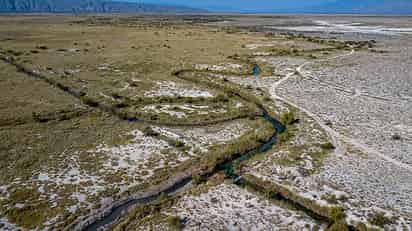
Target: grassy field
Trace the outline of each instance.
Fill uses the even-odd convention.
[[[2,173],[0,177],[0,215],[6,218],[8,222],[22,228],[53,229],[66,226],[82,215],[88,215],[90,211],[107,203],[104,199],[116,198],[131,187],[140,190],[149,185],[144,180],[150,173],[150,167],[156,170],[151,177],[151,182],[159,182],[173,174],[172,167],[191,160],[184,148],[177,144],[180,140],[164,143],[168,148],[150,151],[166,157],[161,159],[155,155],[147,160],[147,166],[139,165],[134,173],[115,166],[123,160],[98,151],[99,147],[115,148],[127,145],[142,145],[149,140],[162,143],[161,137],[144,137],[137,141],[139,135],[129,135],[134,131],[143,131],[146,125],[142,123],[130,123],[127,119],[132,115],[158,123],[176,122],[190,124],[209,120],[253,114],[258,111],[255,106],[235,96],[225,94],[223,90],[177,78],[172,72],[181,69],[193,69],[195,64],[207,64],[211,65],[234,62],[228,56],[248,53],[244,45],[258,38],[245,33],[228,33],[224,30],[217,30],[202,26],[148,23],[137,19],[117,18],[115,23],[110,23],[91,17],[49,16],[1,16],[0,21],[0,49],[2,57],[43,78],[37,79],[2,61],[0,65],[1,85],[0,96],[0,150]],[[269,135],[263,130],[262,134],[252,133],[230,142],[222,155],[227,156],[237,142],[241,142],[245,149],[258,145],[255,141],[264,139]],[[171,104],[173,113],[145,112],[142,106],[153,105],[156,110]],[[259,131],[269,128],[258,121],[243,120]],[[200,115],[185,109],[188,105],[203,109]],[[210,158],[219,159],[221,155],[214,150]],[[174,116],[176,112],[187,113],[182,119]],[[202,164],[213,167],[213,160]],[[150,96],[150,92],[160,92],[161,95]],[[127,111],[127,117],[118,116]],[[131,159],[123,159],[130,164]],[[165,160],[169,163],[162,167]]]
[[[314,168],[319,169],[328,148],[326,139],[309,140],[310,146],[295,146],[301,133],[309,134],[314,129],[282,117],[266,89],[249,85],[245,87],[228,80],[229,76],[242,80],[250,77],[255,58],[262,56],[280,56],[313,59],[326,57],[335,51],[349,48],[346,43],[325,41],[299,36],[279,36],[231,28],[206,26],[201,22],[194,23],[186,17],[78,16],[54,15],[0,16],[0,130],[0,215],[6,222],[24,229],[54,230],[69,226],[79,219],[111,204],[117,200],[162,184],[180,173],[190,170],[196,176],[212,172],[216,165],[231,159],[234,155],[251,150],[271,138],[275,130],[268,122],[258,117],[265,111],[289,126],[289,130],[279,137],[280,146],[270,151],[275,152],[288,151],[284,156],[270,155],[266,158],[258,155],[247,163],[276,163],[282,166],[293,167],[302,163],[302,150],[314,149],[304,157],[315,160]],[[183,139],[183,130],[204,127],[209,136],[237,138],[208,145],[206,152]],[[261,68],[260,77],[273,77],[274,70],[264,62],[257,62]],[[233,122],[238,122],[244,133],[224,130]],[[175,133],[167,132],[159,134],[158,130],[170,128],[183,128]],[[198,133],[198,143],[208,143]]]

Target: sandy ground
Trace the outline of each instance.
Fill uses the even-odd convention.
[[[409,75],[410,57],[409,49],[410,41],[407,36],[395,36],[390,40],[381,38],[386,49],[391,51],[387,54],[371,54],[363,52],[350,53],[331,59],[308,63],[296,68],[300,75],[289,74],[283,79],[272,85],[272,93],[275,98],[279,98],[300,109],[321,124],[334,140],[337,147],[336,154],[328,158],[319,175],[321,180],[335,184],[350,195],[363,206],[356,206],[355,210],[367,207],[386,209],[395,214],[402,214],[406,219],[403,229],[411,226],[411,198],[412,174],[411,157],[412,148],[409,131],[411,114],[410,87],[411,80]],[[399,135],[400,139],[393,139],[394,135]]]
[[[186,196],[179,200],[176,205],[166,213],[176,215],[187,220],[184,230],[310,230],[314,229],[323,230],[323,227],[306,215],[301,213],[283,208],[270,202],[266,198],[261,198],[235,185],[224,183],[211,188],[206,192],[199,195]]]

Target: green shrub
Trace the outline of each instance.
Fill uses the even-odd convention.
[[[267,102],[273,101],[272,100],[270,97],[266,96],[262,99]]]
[[[99,106],[99,102],[98,102],[95,100],[89,97],[86,96],[82,97],[82,99],[83,103],[91,107],[97,107]]]
[[[384,213],[380,212],[379,212],[370,217],[368,220],[372,225],[377,225],[375,226],[383,227],[387,224],[390,224],[391,222],[391,220],[387,217],[386,217]]]
[[[355,229],[358,231],[368,231],[368,230],[367,226],[363,223],[358,223],[357,225],[356,223]]]
[[[331,150],[335,149],[335,146],[330,142],[326,142],[328,143],[324,143],[320,145],[321,148],[325,150]]]
[[[401,136],[399,134],[395,134],[392,136],[392,140],[401,140]]]
[[[38,49],[45,50],[49,49],[48,48],[48,47],[44,45],[39,45],[35,47]]]
[[[330,211],[330,219],[335,223],[339,222],[340,221],[345,219],[346,215],[344,212],[344,209],[341,207],[332,207]]]
[[[273,199],[276,195],[276,194],[273,190],[269,189],[265,189],[264,192],[264,196],[268,199]]]
[[[170,142],[171,145],[177,148],[180,148],[185,146],[185,143],[181,141],[177,140],[174,140]]]
[[[297,121],[296,116],[294,112],[295,111],[288,111],[290,112],[285,112],[281,114],[280,118],[280,122],[285,125],[291,125]]]
[[[125,102],[122,102],[118,103],[114,106],[117,108],[125,108],[131,106],[127,103]]]
[[[192,183],[195,185],[197,185],[201,184],[202,180],[202,177],[201,176],[196,174],[197,175],[193,175],[192,178]]]
[[[119,95],[120,94],[116,92],[112,92],[111,95],[114,99],[121,99],[122,97],[123,96]]]
[[[228,96],[226,94],[220,93],[215,97],[215,102],[228,102],[229,100]]]
[[[328,195],[322,196],[322,199],[328,201],[326,202],[333,204],[337,204],[338,202],[338,198],[337,200],[336,195],[332,194],[333,195]]]
[[[159,133],[155,131],[149,126],[145,127],[143,130],[143,134],[146,136],[158,136],[159,134]]]
[[[284,132],[279,134],[277,137],[277,141],[279,144],[283,144],[290,140],[293,136],[294,135],[294,131],[293,128],[287,128]]]
[[[176,216],[168,216],[167,218],[167,222],[172,229],[178,230],[182,230],[184,226],[183,225],[180,217]]]
[[[350,230],[347,224],[345,224],[347,223],[343,221],[339,221],[334,223],[326,230],[329,231],[348,231]]]

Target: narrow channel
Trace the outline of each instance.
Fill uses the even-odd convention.
[[[117,221],[133,207],[135,206],[148,204],[157,200],[163,195],[172,196],[190,186],[192,180],[192,176],[182,177],[181,179],[165,189],[149,195],[141,197],[131,197],[117,202],[109,209],[101,214],[98,215],[98,218],[91,216],[79,223],[74,229],[75,230],[93,231],[100,230],[108,227]],[[274,118],[270,116],[263,106],[255,103],[258,108],[260,108],[263,113],[259,116],[271,124],[274,128],[274,132],[268,141],[253,149],[245,153],[235,153],[230,160],[228,160],[216,166],[213,171],[205,176],[206,178],[212,176],[216,173],[225,170],[228,166],[232,167],[234,163],[239,163],[249,159],[255,155],[270,150],[276,142],[278,134],[283,132],[285,128],[281,123]],[[64,86],[59,83],[33,71],[6,57],[0,56],[0,59],[7,63],[16,67],[20,71],[33,78],[42,80],[75,97],[80,99],[81,95],[80,93]],[[237,96],[247,101],[249,100],[239,94]],[[178,77],[181,72],[177,72],[174,74]],[[136,122],[134,120],[129,122]]]
[[[95,231],[103,229],[108,226],[119,220],[119,218],[127,213],[131,208],[135,206],[148,204],[157,200],[163,195],[172,196],[187,186],[191,183],[192,177],[186,177],[168,188],[164,190],[148,196],[144,197],[127,200],[120,204],[114,207],[99,219],[93,221],[89,224],[85,225],[81,230],[88,231]],[[216,166],[214,170],[210,175],[210,176],[218,172],[223,170],[234,163],[239,163],[249,159],[255,155],[261,153],[263,153],[271,149],[274,144],[276,144],[277,136],[278,134],[283,132],[285,128],[281,123],[264,111],[263,115],[261,117],[263,118],[272,125],[275,131],[271,138],[269,140],[258,147],[246,153],[241,154],[241,153],[233,155],[233,159],[225,162]]]

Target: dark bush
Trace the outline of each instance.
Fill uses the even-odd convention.
[[[185,143],[184,145],[184,142],[178,140],[174,140],[176,141],[172,142],[172,145],[175,147],[179,148],[184,147]]]
[[[320,145],[321,148],[325,150],[331,150],[335,149],[335,146],[330,142],[326,142],[328,143],[324,143]]]
[[[176,216],[171,216],[167,217],[167,222],[171,228],[175,229],[176,230],[182,230],[184,226],[180,217]]]
[[[345,219],[346,215],[344,212],[343,208],[341,207],[333,207],[330,212],[330,219],[335,223],[339,222],[340,221]]]
[[[192,182],[194,185],[198,185],[201,184],[202,180],[201,176],[196,174],[197,175],[193,175],[192,178]]]
[[[110,94],[112,95],[111,96],[115,99],[121,99],[122,98],[118,93],[114,92]]]
[[[131,106],[127,103],[125,102],[121,102],[116,104],[116,108],[125,108]]]
[[[296,123],[297,120],[294,112],[292,111],[288,111],[290,112],[285,112],[281,114],[280,118],[280,122],[285,125],[291,125],[295,123]]]
[[[99,105],[99,103],[93,99],[89,97],[85,96],[83,97],[82,98],[83,103],[91,107],[98,107]]]
[[[327,230],[328,231],[348,231],[350,230],[348,226],[345,221],[338,221],[340,222],[336,222],[331,225]]]
[[[399,134],[396,134],[392,135],[392,140],[401,140],[401,136]]]
[[[383,228],[385,225],[390,224],[391,224],[391,220],[387,217],[386,217],[384,213],[380,212],[375,214],[369,218],[369,222],[373,225],[375,225]]]
[[[35,47],[38,49],[45,50],[49,49],[48,48],[48,47],[44,45],[39,45]]]
[[[159,133],[155,131],[149,126],[148,126],[144,128],[143,131],[144,135],[147,136],[158,136],[159,134]]]

